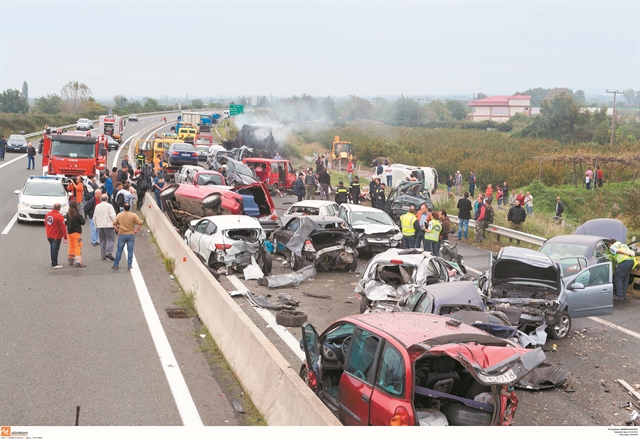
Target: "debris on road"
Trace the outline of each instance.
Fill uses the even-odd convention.
[[[309,297],[325,299],[331,299],[331,296],[329,295],[323,295],[310,293],[306,292],[302,292],[302,294],[307,296]]]
[[[234,399],[231,400],[233,407],[238,413],[245,413],[246,411],[238,400],[234,398]]]
[[[265,286],[272,289],[292,287],[296,287],[307,279],[315,277],[317,273],[315,266],[309,265],[295,272],[286,274],[277,275],[273,275],[261,278],[258,282],[260,286]]]
[[[617,382],[621,385],[627,390],[629,394],[636,398],[639,402],[640,400],[640,393],[639,393],[631,386],[625,381],[621,379],[617,379]]]
[[[283,326],[292,327],[300,327],[306,322],[308,318],[305,312],[300,311],[286,310],[282,310],[276,314],[276,321],[279,325]]]
[[[545,361],[515,385],[517,387],[529,390],[537,390],[563,386],[565,383],[570,373],[558,366],[549,363]],[[565,386],[565,391],[570,392],[575,391],[571,386]]]
[[[300,300],[288,294],[282,293],[277,295],[278,298],[283,304],[292,306],[293,307],[298,307],[300,303]]]

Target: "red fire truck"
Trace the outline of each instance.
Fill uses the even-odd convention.
[[[99,118],[99,122],[98,135],[107,135],[111,137],[119,143],[121,143],[122,139],[122,133],[124,129],[124,118],[120,116],[114,115],[100,115]]]
[[[78,131],[70,131],[66,132],[46,132],[40,142],[39,151],[42,155],[43,175],[64,175],[68,177],[83,176],[97,176],[104,171],[107,167],[108,142],[104,135],[93,137],[90,132]]]

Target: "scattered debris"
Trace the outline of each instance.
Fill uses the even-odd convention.
[[[307,296],[309,297],[325,299],[331,299],[331,296],[329,295],[323,295],[310,293],[306,292],[302,292],[302,294]]]
[[[621,385],[627,390],[629,394],[636,398],[639,402],[640,400],[640,393],[639,393],[631,386],[625,381],[621,379],[617,379],[617,382]]]
[[[354,302],[350,301],[344,301],[344,303],[348,304],[352,304]]]
[[[172,281],[173,279],[174,281],[175,277],[174,275],[170,275],[169,277]]]
[[[282,293],[277,295],[278,298],[283,304],[288,305],[295,307],[299,306],[300,302],[300,300],[288,294]]]
[[[228,294],[232,297],[243,296],[245,295],[241,292],[237,290],[232,290],[234,291],[229,291]]]
[[[545,361],[545,362],[535,368],[531,373],[526,376],[516,384],[516,387],[532,390],[537,390],[563,386],[565,390],[567,392],[574,392],[575,390],[570,385],[562,386],[564,385],[570,373],[556,365],[553,365]]]
[[[300,311],[286,310],[282,310],[276,314],[276,322],[280,325],[290,327],[300,327],[307,321],[308,317],[304,312]]]
[[[640,414],[637,410],[633,410],[631,414],[630,415],[630,420],[625,423],[629,424],[627,425],[640,426]]]
[[[620,403],[619,408],[621,409],[628,408],[632,408],[632,404],[629,400],[629,402],[626,402]]]
[[[246,413],[246,411],[238,400],[234,398],[234,399],[231,400],[233,407],[238,413]]]
[[[308,279],[316,276],[317,272],[314,265],[308,265],[297,271],[292,273],[277,275],[273,275],[261,278],[258,282],[259,285],[266,286],[271,289],[291,287],[296,287],[301,283]]]
[[[264,273],[263,272],[258,265],[255,258],[255,255],[251,254],[251,264],[244,268],[243,272],[245,280],[260,279],[264,277]]]
[[[206,339],[206,334],[200,334],[199,336],[204,339],[205,337]]]

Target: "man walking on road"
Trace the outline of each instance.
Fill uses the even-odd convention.
[[[31,142],[29,142],[28,145],[27,153],[28,161],[28,165],[27,169],[35,169],[35,159],[36,151]]]
[[[458,212],[459,223],[458,230],[458,240],[461,240],[462,235],[464,234],[464,238],[468,240],[468,227],[469,221],[471,217],[472,208],[472,204],[469,198],[469,192],[465,192],[464,197],[459,199],[457,204]]]
[[[628,246],[620,242],[613,238],[609,239],[609,249],[614,256],[616,261],[614,276],[614,285],[615,291],[614,299],[619,300],[625,300],[626,292],[629,284],[630,272],[639,264],[635,259],[635,252],[631,250]]]
[[[459,170],[457,172],[456,170],[455,180],[456,194],[457,196],[461,196],[462,192],[461,190],[462,186],[462,176]]]
[[[68,237],[63,215],[59,212],[61,207],[60,203],[55,203],[52,210],[46,214],[44,222],[45,224],[46,236],[50,246],[51,268],[58,269],[63,268],[58,262],[58,256],[62,240],[64,239],[64,243],[66,246]]]
[[[113,226],[118,234],[118,244],[115,259],[112,268],[117,269],[119,268],[119,264],[125,244],[127,245],[128,259],[128,269],[131,270],[133,260],[135,239],[135,235],[141,228],[143,224],[142,220],[134,213],[130,212],[131,206],[129,203],[124,203],[124,211],[118,214],[113,222]]]
[[[115,241],[115,231],[113,227],[113,223],[116,217],[116,213],[112,204],[108,202],[108,195],[104,194],[100,198],[101,202],[95,206],[93,217],[94,223],[98,231],[101,255],[102,260],[109,259],[114,260],[113,253],[113,249]]]
[[[91,199],[86,202],[84,208],[84,212],[85,216],[89,219],[91,234],[91,244],[94,246],[98,245],[99,241],[99,235],[94,219],[95,209],[101,201],[101,196],[102,194],[100,190],[95,190],[94,195]]]

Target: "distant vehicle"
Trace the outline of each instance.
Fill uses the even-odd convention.
[[[75,129],[82,131],[87,131],[93,129],[93,124],[91,120],[87,118],[81,118],[76,122],[77,128]]]
[[[230,117],[230,111],[228,110],[223,110],[223,118],[226,119]]]
[[[194,144],[196,147],[199,146],[205,146],[209,147],[213,145],[214,143],[213,135],[204,133],[201,132],[196,135]]]
[[[395,187],[402,183],[407,182],[413,175],[417,181],[422,182],[426,190],[435,194],[438,187],[438,176],[436,168],[410,166],[402,164],[391,164],[393,186]],[[373,178],[380,178],[382,182],[386,182],[386,177],[384,171],[387,166],[383,165],[383,174],[375,174]]]
[[[209,146],[203,145],[197,145],[196,144],[195,149],[198,154],[198,161],[202,161],[206,162],[206,161],[208,157]]]
[[[11,134],[7,140],[7,144],[6,149],[7,152],[27,152],[28,146],[28,142],[24,135]]]
[[[64,216],[67,212],[69,207],[68,195],[61,176],[33,176],[29,176],[22,189],[13,191],[18,197],[17,208],[17,223],[37,221],[43,221],[46,215],[53,207],[55,203],[60,203],[61,207],[60,211]]]
[[[120,146],[118,142],[113,139],[113,138],[109,136],[105,136],[106,140],[107,138],[108,146],[108,150],[111,151],[117,150],[119,147]]]
[[[108,135],[120,143],[122,140],[122,133],[124,129],[124,118],[121,116],[110,114],[112,115],[103,115],[99,116],[99,122],[98,135]]]
[[[341,141],[339,136],[335,136],[332,145],[331,157],[332,163],[332,168],[335,170],[340,168],[341,169],[346,170],[349,160],[353,160],[352,161],[355,166],[356,162],[353,152],[354,145],[350,142],[345,141]]]
[[[134,121],[138,122],[138,115],[136,114],[131,114],[130,116],[129,114],[128,121]]]
[[[193,144],[195,142],[195,138],[197,134],[197,130],[193,127],[185,124],[177,130],[178,138],[184,142]]]
[[[61,134],[45,134],[40,140],[38,152],[42,154],[43,175],[64,175],[68,177],[85,176],[97,176],[105,170],[107,165],[108,146],[106,136],[93,137],[90,132],[76,131],[68,131]]]
[[[306,215],[315,216],[338,216],[339,205],[333,201],[325,200],[305,200],[295,203],[288,208],[282,216],[282,225],[286,225],[293,217]]]
[[[241,161],[251,168],[262,182],[266,184],[269,190],[273,192],[284,189],[290,189],[297,178],[292,164],[287,160],[280,160],[260,158],[245,158]]]

